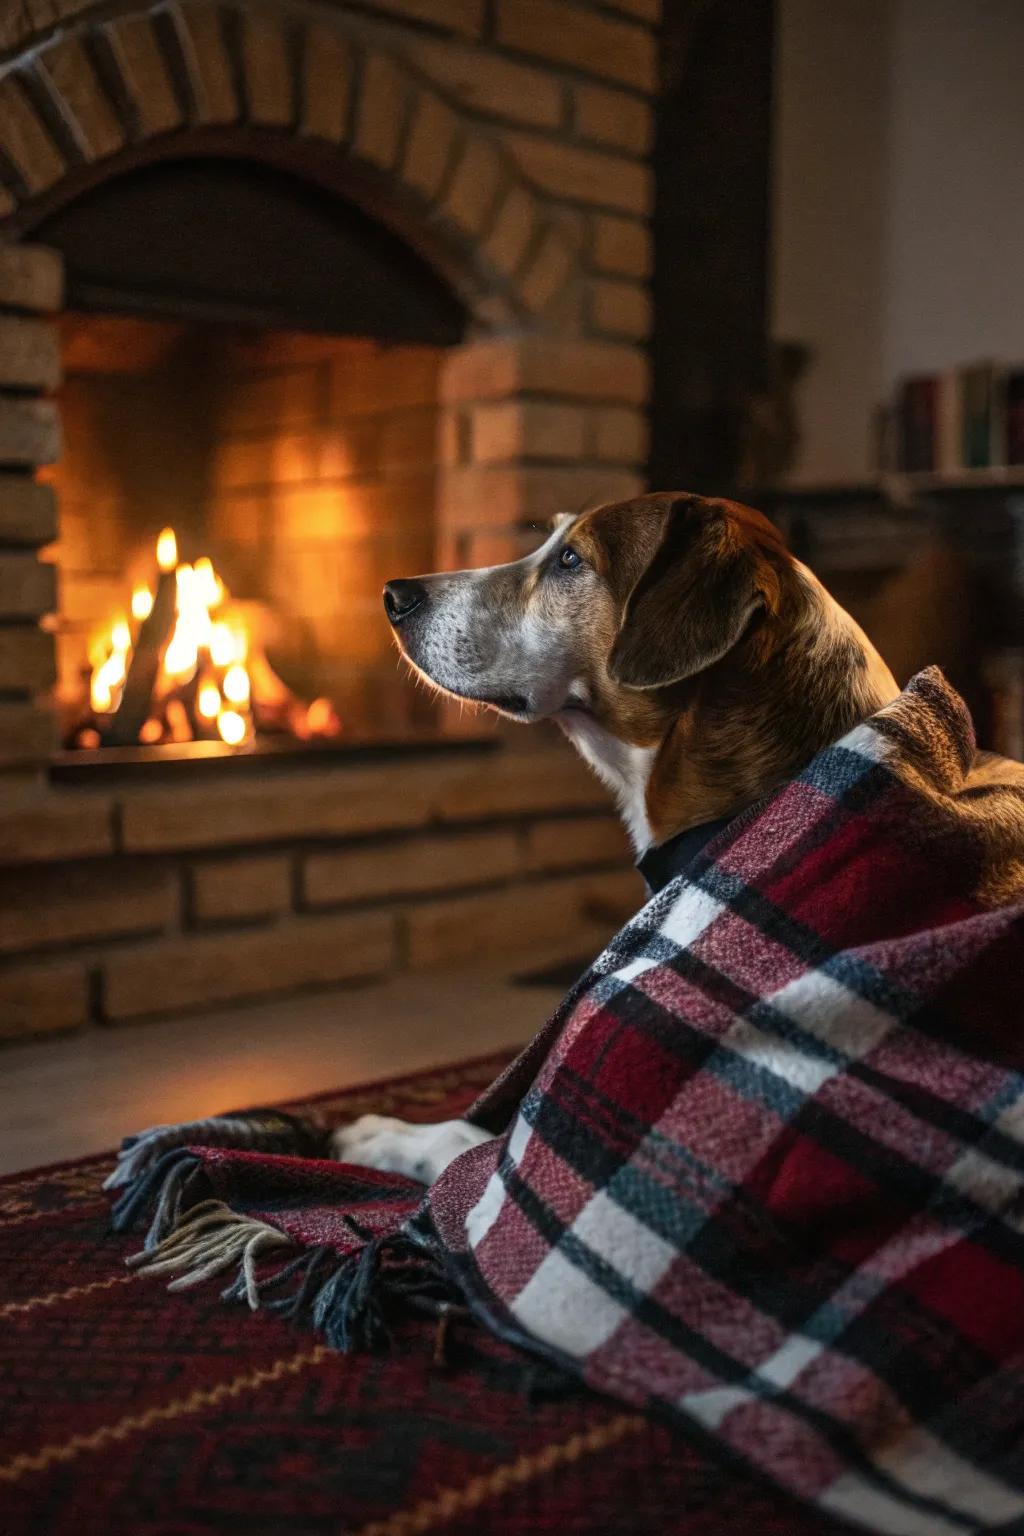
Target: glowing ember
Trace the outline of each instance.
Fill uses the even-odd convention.
[[[309,705],[306,715],[306,722],[309,732],[315,736],[332,736],[340,733],[341,725],[333,705],[328,699],[322,697],[315,700]]]
[[[254,642],[242,610],[233,604],[209,557],[179,563],[175,530],[166,527],[157,539],[156,558],[160,574],[156,587],[137,584],[130,599],[131,620],[121,615],[90,646],[89,702],[92,718],[81,723],[71,738],[81,747],[134,739],[147,744],[215,739],[233,747],[249,744],[258,731],[287,732],[302,740],[339,735],[342,724],[329,700],[318,699],[307,705],[292,694]],[[131,716],[130,735],[124,736],[124,717]]]

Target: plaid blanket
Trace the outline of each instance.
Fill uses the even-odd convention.
[[[824,1513],[899,1536],[1024,1529],[1024,779],[1007,765],[977,757],[964,705],[934,669],[918,675],[897,701],[815,758],[798,778],[731,823],[614,939],[534,1041],[469,1112],[498,1138],[459,1157],[426,1196],[408,1182],[295,1154],[322,1151],[325,1129],[262,1112],[186,1128],[161,1128],[126,1145],[119,1168],[119,1223],[154,1212],[144,1262],[188,1285],[235,1265],[232,1295],[308,1315],[342,1346],[380,1338],[391,1306],[458,1307],[597,1389],[694,1427]],[[267,1275],[258,1260],[275,1246],[291,1252]]]

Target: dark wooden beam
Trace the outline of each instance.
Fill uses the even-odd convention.
[[[665,0],[663,31],[663,90],[660,102],[656,154],[656,178],[652,444],[651,479],[656,487],[723,493],[734,487],[738,473],[746,399],[763,377],[768,330],[769,206],[774,0]]]

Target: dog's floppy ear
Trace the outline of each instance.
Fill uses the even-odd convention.
[[[608,660],[611,678],[627,687],[641,690],[662,687],[696,674],[720,659],[737,643],[764,598],[757,578],[760,564],[756,543],[745,537],[724,503],[683,495],[650,507],[635,534],[640,542],[641,570],[627,598],[621,624]]]

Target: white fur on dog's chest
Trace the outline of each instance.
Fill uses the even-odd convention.
[[[646,792],[657,750],[631,745],[616,738],[589,714],[573,711],[560,715],[560,722],[567,736],[586,761],[615,795],[620,813],[637,853],[643,852],[651,843],[652,833],[647,811]]]

